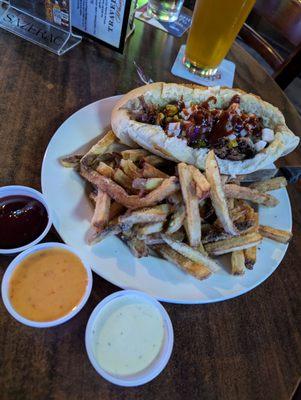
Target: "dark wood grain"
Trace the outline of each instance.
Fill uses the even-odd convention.
[[[171,359],[163,373],[153,381],[141,387],[127,389],[114,386],[100,378],[89,363],[84,346],[85,325],[92,310],[99,300],[118,289],[95,274],[92,294],[86,306],[74,319],[59,327],[42,330],[28,328],[18,323],[9,316],[1,303],[0,308],[0,398],[4,400],[127,399],[162,400],[202,399],[211,400],[286,400],[290,398],[298,380],[301,368],[300,311],[301,213],[300,185],[289,188],[294,218],[294,237],[284,260],[272,276],[260,286],[243,296],[222,303],[190,306],[165,304],[173,323],[175,334],[175,344]],[[127,44],[124,55],[117,54],[93,42],[86,42],[60,58],[0,30],[0,184],[24,184],[40,189],[40,171],[43,154],[53,133],[68,116],[80,108],[98,99],[126,92],[140,84],[132,62],[136,60],[154,80],[181,82],[169,72],[180,45],[185,39],[176,39],[137,21],[136,31]],[[228,57],[237,63],[235,85],[258,94],[275,104],[284,112],[288,125],[297,133],[301,132],[301,119],[292,105],[274,82],[249,55],[235,44]],[[290,164],[301,163],[300,149],[281,161]],[[0,256],[1,275],[12,258]],[[58,240],[53,231],[46,240]]]

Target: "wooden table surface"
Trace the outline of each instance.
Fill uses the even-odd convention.
[[[164,304],[174,325],[175,341],[173,354],[166,368],[156,379],[142,387],[132,388],[118,388],[99,377],[89,362],[84,347],[85,326],[91,312],[98,302],[118,288],[95,275],[92,294],[86,306],[75,318],[62,326],[43,330],[33,329],[23,326],[11,318],[1,302],[0,307],[0,400],[22,399],[35,400],[83,399],[176,400],[188,399],[225,400],[286,400],[290,398],[301,372],[300,307],[301,220],[301,200],[300,185],[289,188],[294,220],[294,236],[284,260],[272,276],[254,290],[240,297],[224,302],[205,305],[180,305]],[[186,38],[177,39],[138,21],[135,32],[127,45],[123,56],[92,42],[85,42],[61,58],[22,40],[4,31],[0,31],[0,185],[21,184],[40,189],[40,171],[43,154],[53,133],[68,116],[83,106],[102,98],[126,92],[140,84],[133,65],[134,58],[154,80],[182,81],[171,75],[170,70],[180,45]],[[293,106],[269,76],[248,54],[235,44],[228,57],[236,62],[235,86],[255,93],[279,107],[285,115],[289,127],[297,134],[301,134],[301,120]],[[289,164],[301,163],[300,149],[281,161]],[[1,275],[12,258],[0,256]],[[59,240],[53,231],[46,240]]]

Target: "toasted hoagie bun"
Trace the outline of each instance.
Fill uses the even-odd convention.
[[[111,122],[112,128],[117,137],[124,143],[130,146],[139,145],[155,154],[167,159],[194,165],[200,169],[204,169],[206,156],[211,147],[201,148],[195,148],[188,146],[186,137],[179,137],[167,134],[160,125],[135,121],[132,115],[133,111],[141,109],[141,95],[146,104],[163,107],[171,102],[182,100],[185,104],[200,104],[212,96],[217,100],[212,106],[216,109],[224,109],[228,107],[234,95],[238,95],[240,99],[240,111],[247,114],[252,114],[261,119],[264,128],[272,132],[273,139],[269,141],[264,149],[258,149],[253,157],[237,161],[231,159],[216,157],[222,174],[246,174],[266,167],[282,156],[287,154],[295,149],[299,142],[299,138],[286,126],[283,114],[275,107],[255,95],[246,93],[239,89],[235,89],[215,87],[204,87],[193,85],[157,82],[134,89],[121,98],[115,106],[112,113]]]

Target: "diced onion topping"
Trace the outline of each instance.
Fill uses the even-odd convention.
[[[274,139],[274,131],[272,129],[268,128],[263,128],[262,131],[262,140],[263,140],[269,143],[273,141]]]
[[[263,140],[258,141],[255,145],[254,145],[257,152],[259,152],[265,148],[267,144],[267,142]]]

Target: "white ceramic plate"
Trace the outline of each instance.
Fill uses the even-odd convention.
[[[229,266],[229,257],[220,258],[223,267],[220,271],[204,281],[199,281],[183,272],[169,262],[153,257],[138,259],[134,258],[124,243],[117,238],[112,237],[92,247],[88,246],[85,241],[85,237],[92,214],[92,207],[85,194],[85,186],[83,180],[72,169],[64,168],[59,164],[59,159],[63,156],[74,153],[82,153],[95,143],[97,139],[109,126],[111,110],[120,96],[116,96],[98,101],[78,111],[66,120],[51,139],[44,157],[42,168],[42,190],[53,213],[53,223],[63,240],[69,245],[84,253],[89,261],[94,272],[123,289],[135,289],[143,291],[163,301],[188,304],[216,302],[232,298],[247,292],[261,283],[277,268],[285,254],[287,245],[277,243],[265,238],[259,248],[256,265],[252,271],[247,270],[243,276],[232,276],[226,271]],[[291,208],[286,189],[281,189],[273,192],[280,202],[276,208],[259,208],[259,215],[260,223],[283,229],[291,230],[292,223]]]

